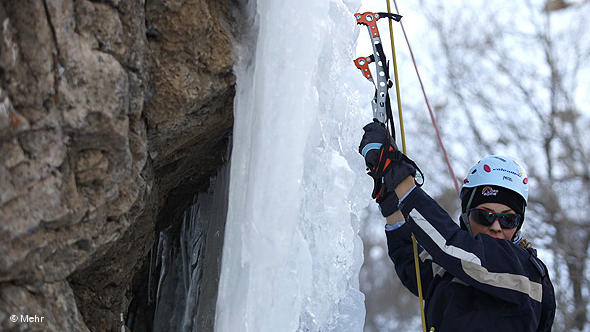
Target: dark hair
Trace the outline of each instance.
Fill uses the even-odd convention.
[[[525,248],[532,248],[533,246],[531,242],[524,238],[522,238],[518,244],[520,247]]]

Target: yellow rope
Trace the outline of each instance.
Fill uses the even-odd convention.
[[[422,326],[423,332],[426,332],[426,326],[424,309],[422,289],[421,282],[419,262],[417,243],[417,242],[415,237],[413,233],[411,236],[412,237],[412,241],[414,254],[414,261],[416,269],[416,275],[417,285],[421,315]]]
[[[393,19],[389,17],[388,23],[389,21],[389,28],[390,36],[392,51],[392,55],[394,72],[394,76],[396,88],[397,103],[398,109],[400,127],[400,131],[402,140],[402,152],[406,155],[405,131],[404,133],[403,117],[402,112],[400,91],[399,86],[397,65],[393,32],[393,27],[392,25]],[[387,0],[387,7],[388,13],[391,13],[389,0]]]
[[[405,135],[403,121],[399,83],[396,57],[392,21],[391,16],[389,19],[389,27],[391,44],[395,83],[400,127],[400,131],[402,142],[402,152],[407,155],[406,150]],[[426,326],[424,310],[423,298],[418,253],[417,242],[414,234],[411,235],[413,247],[417,286],[420,307],[423,332],[426,332]],[[388,13],[391,13],[390,2],[391,1],[387,0],[387,9]]]

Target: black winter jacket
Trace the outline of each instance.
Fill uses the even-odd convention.
[[[402,282],[416,296],[417,292],[411,233],[414,233],[420,246],[420,272],[425,304],[427,331],[445,332],[450,331],[500,331],[505,332],[550,331],[555,313],[554,291],[545,266],[536,255],[535,249],[525,249],[505,240],[496,239],[484,234],[473,237],[458,226],[442,208],[421,189],[416,187],[400,202],[400,208],[405,217],[406,223],[394,230],[386,231],[389,255]]]

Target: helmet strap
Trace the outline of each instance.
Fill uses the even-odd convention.
[[[522,238],[523,238],[520,230],[518,230],[514,235],[512,241],[513,244],[517,245],[521,242]]]
[[[473,234],[471,229],[470,222],[468,216],[468,212],[471,206],[472,201],[475,195],[477,187],[474,187],[471,193],[470,197],[466,206],[465,212],[462,213],[461,218],[463,219],[463,223],[464,223],[468,231],[472,236]]]

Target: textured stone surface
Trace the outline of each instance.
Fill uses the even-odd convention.
[[[147,1],[146,6],[146,18],[149,44],[155,59],[150,68],[151,77],[149,89],[150,98],[147,107],[146,116],[148,127],[149,154],[153,158],[158,180],[165,192],[173,188],[181,196],[197,187],[203,192],[208,188],[208,182],[201,181],[216,172],[210,165],[219,165],[219,152],[224,153],[224,142],[219,138],[228,137],[219,133],[227,134],[232,122],[233,88],[234,77],[232,72],[231,43],[219,23],[220,18],[228,20],[228,9],[222,6],[224,1],[203,0],[189,1],[171,0],[173,1]],[[186,173],[187,168],[197,172],[188,177]],[[198,153],[209,150],[211,154]]]
[[[120,312],[125,314],[131,300],[131,281],[142,265],[151,247],[158,218],[185,205],[197,191],[206,189],[210,177],[222,163],[231,126],[234,88],[230,41],[221,26],[230,22],[226,1],[208,0],[173,1],[139,0],[55,0],[35,1],[5,0],[0,3],[0,301],[0,329],[23,329],[7,320],[13,309],[49,317],[41,329],[60,331],[109,330],[119,328]],[[57,320],[64,311],[68,319]]]
[[[4,284],[0,286],[0,305],[3,309],[0,313],[0,330],[6,331],[88,331],[77,308],[72,291],[68,283],[63,281],[54,283],[37,283],[24,286],[17,286],[9,284]],[[22,321],[25,316],[35,317],[32,322],[27,320]],[[18,322],[14,323],[9,318],[15,314]],[[7,312],[10,316],[6,317]]]

